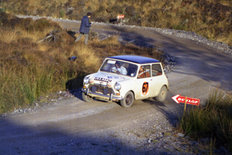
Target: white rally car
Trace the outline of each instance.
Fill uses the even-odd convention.
[[[111,101],[120,102],[121,106],[126,107],[131,107],[135,99],[136,100],[150,98],[154,98],[161,102],[165,100],[168,88],[168,81],[163,69],[161,62],[155,59],[141,56],[129,55],[120,55],[116,56],[107,57],[104,61],[98,72],[85,76],[83,83],[82,94],[83,100],[88,101],[92,99],[104,100]]]

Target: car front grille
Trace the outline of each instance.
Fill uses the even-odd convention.
[[[105,87],[100,85],[96,85],[95,83],[95,85],[91,85],[89,88],[90,92],[95,93],[100,93],[106,95],[114,94],[114,92],[112,88]]]

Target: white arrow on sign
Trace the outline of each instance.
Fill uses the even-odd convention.
[[[172,97],[172,99],[177,103],[178,103],[180,102],[176,99],[180,96],[179,94]]]
[[[180,103],[184,103],[186,104],[197,105],[197,107],[200,103],[200,99],[187,97],[185,96],[180,96],[179,94],[172,97],[172,98],[175,102],[179,104]]]

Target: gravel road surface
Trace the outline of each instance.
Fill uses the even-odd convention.
[[[171,97],[177,94],[201,99],[201,104],[204,104],[210,92],[216,88],[231,92],[232,88],[232,58],[230,54],[225,54],[225,52],[197,41],[178,37],[162,33],[155,30],[136,27],[127,27],[112,25],[94,23],[92,27],[92,31],[102,34],[109,35],[117,35],[125,42],[130,42],[142,46],[150,46],[160,48],[166,53],[174,57],[176,62],[175,68],[167,74],[170,85],[169,93],[166,101],[162,103],[151,100],[136,101],[134,105],[130,108],[122,108],[118,104],[102,102],[87,103],[82,101],[78,89],[75,96],[65,91],[66,97],[61,97],[50,104],[41,105],[35,110],[30,110],[27,112],[17,112],[0,117],[0,154],[50,154],[54,155],[59,154],[145,154],[197,154],[206,153],[210,149],[202,147],[199,143],[194,141],[175,130],[175,126],[183,112],[183,105],[174,103]],[[67,29],[78,31],[79,27],[79,22],[71,21],[60,21],[61,26]],[[223,148],[219,151],[226,152]]]

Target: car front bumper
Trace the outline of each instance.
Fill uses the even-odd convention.
[[[123,99],[121,96],[117,96],[112,94],[108,95],[103,94],[101,93],[88,91],[90,90],[87,88],[82,88],[82,92],[89,96],[93,98],[96,98],[101,100],[112,101],[119,101]]]

